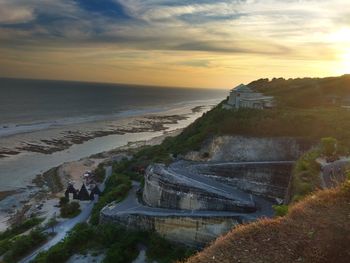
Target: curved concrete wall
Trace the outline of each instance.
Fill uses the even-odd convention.
[[[143,190],[143,201],[147,206],[172,209],[185,210],[202,210],[225,211],[252,212],[256,210],[254,205],[251,206],[242,204],[238,201],[233,200],[203,191],[194,187],[183,185],[184,184],[179,185],[165,180],[164,176],[153,173],[148,169],[146,173],[144,189]]]
[[[237,224],[242,223],[240,218],[228,217],[198,217],[162,216],[131,214],[126,214],[110,216],[106,216],[101,212],[101,223],[106,223],[111,222],[121,224],[129,228],[140,230],[154,231],[169,240],[194,247],[202,247],[218,237],[232,229]]]

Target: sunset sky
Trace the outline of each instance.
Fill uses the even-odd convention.
[[[350,73],[350,0],[197,0],[66,0],[0,0],[0,77],[13,77],[76,80],[157,85],[218,88],[229,88],[242,82],[248,82],[260,77],[280,77],[329,76]]]

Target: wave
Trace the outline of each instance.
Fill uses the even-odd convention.
[[[198,106],[199,104],[203,104],[214,103],[218,101],[217,99],[211,99],[207,100],[196,100],[177,103],[168,106],[153,108],[145,108],[121,111],[113,114],[105,115],[98,115],[75,117],[71,117],[52,120],[46,121],[40,120],[32,122],[26,123],[14,123],[0,124],[0,137],[8,137],[13,135],[33,132],[63,127],[65,126],[101,121],[115,120],[129,117],[133,117],[142,116],[147,114],[158,113],[164,112],[172,109],[176,109],[187,106]]]

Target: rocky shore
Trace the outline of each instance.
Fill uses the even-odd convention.
[[[77,130],[70,130],[61,132],[58,138],[53,138],[30,141],[21,141],[20,144],[11,149],[6,147],[0,147],[0,158],[4,158],[22,153],[23,152],[33,152],[45,154],[50,154],[67,149],[73,145],[77,144],[81,144],[92,139],[116,134],[123,135],[121,134],[132,133],[165,131],[167,129],[166,125],[172,124],[176,124],[178,121],[187,119],[189,117],[185,115],[167,115],[163,116],[145,116],[139,119],[134,120],[126,126],[122,127],[111,123],[107,128],[100,130],[83,131]],[[192,109],[193,113],[199,112],[202,108],[197,107]]]

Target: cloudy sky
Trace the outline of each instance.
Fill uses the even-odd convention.
[[[291,77],[339,75],[350,72],[350,0],[344,0],[157,0],[0,0],[0,76],[53,79],[80,80],[104,82],[135,83],[156,85],[222,88],[229,88],[241,82],[246,82],[262,77]]]

